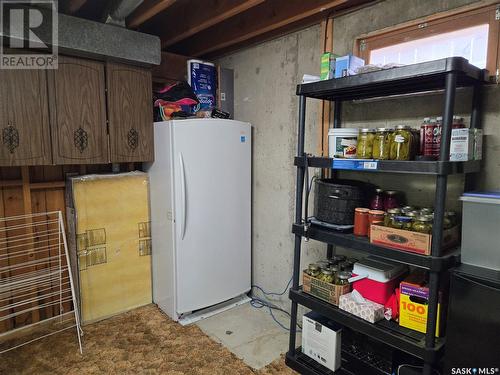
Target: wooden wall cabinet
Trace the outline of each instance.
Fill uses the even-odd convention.
[[[154,157],[153,146],[152,72],[148,69],[114,63],[107,63],[71,57],[60,56],[57,70],[0,70],[0,166],[84,164],[97,164],[152,161]]]
[[[107,163],[109,160],[107,134],[105,92],[105,75],[103,63],[87,60],[60,56],[58,69],[49,72],[49,97],[51,120],[51,124],[53,159],[54,164],[84,164]]]
[[[113,162],[151,161],[154,159],[153,140],[152,80],[150,70],[116,63],[108,63],[106,67],[108,114],[109,127],[110,157]]]
[[[45,70],[0,70],[0,165],[5,166],[36,165],[51,164],[49,117],[47,98],[47,76]]]

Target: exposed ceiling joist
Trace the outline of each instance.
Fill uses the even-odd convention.
[[[215,51],[222,50],[230,46],[235,45],[262,35],[315,16],[326,16],[336,8],[347,5],[351,0],[273,0],[274,1],[265,2],[236,17],[231,18],[206,32],[195,35],[185,43],[186,48],[182,48],[182,53],[192,56],[203,56],[211,53]]]
[[[88,0],[68,0],[64,2],[59,2],[59,3],[61,7],[61,11],[66,14],[72,15],[78,12],[87,1]]]
[[[176,0],[144,0],[142,4],[138,6],[135,10],[127,19],[127,27],[132,28],[136,28],[138,27],[159,13],[163,11],[168,8],[176,2]]]
[[[203,11],[198,7],[199,11],[193,13],[191,4],[186,3],[186,8],[192,13],[187,17],[172,16],[164,23],[168,29],[165,33],[161,35],[162,45],[162,49],[186,39],[200,32],[224,21],[248,10],[264,2],[266,0],[218,0],[220,1],[207,2],[202,5]]]

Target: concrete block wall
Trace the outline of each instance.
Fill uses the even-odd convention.
[[[319,74],[320,56],[320,30],[319,25],[234,53],[219,60],[219,64],[235,70],[235,119],[251,122],[254,128],[253,164],[253,283],[269,291],[282,291],[292,274],[293,236],[290,231],[294,216],[295,169],[292,163],[296,152],[297,104],[295,85],[300,81],[303,74]],[[470,0],[387,0],[334,19],[334,52],[340,54],[352,53],[355,38],[364,33],[474,2]],[[402,123],[419,126],[423,117],[440,115],[442,110],[442,100],[440,95],[432,95],[386,101],[349,103],[343,106],[344,127],[372,127]],[[477,188],[500,190],[500,89],[494,85],[485,89],[483,122],[486,135],[483,168],[477,179]],[[427,205],[433,203],[434,177],[408,179],[398,175],[357,175],[347,177],[364,178],[383,187],[410,191],[408,198],[410,202]],[[318,126],[318,101],[307,100],[306,152],[316,153]],[[302,259],[302,265],[325,256],[326,246],[315,241],[305,244]],[[463,177],[457,176],[450,179],[447,207],[460,209],[458,198],[463,188]],[[462,90],[456,97],[456,113],[469,117],[470,91]],[[290,304],[286,295],[272,299],[285,308],[289,308]]]

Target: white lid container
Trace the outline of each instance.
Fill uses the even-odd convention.
[[[356,158],[356,149],[357,139],[359,132],[359,128],[330,128],[328,132],[329,146],[329,158]],[[351,153],[346,150],[350,147],[354,147],[354,150],[351,149]]]
[[[390,261],[380,258],[372,256],[369,256],[355,263],[353,267],[353,274],[361,276],[366,275],[368,279],[379,282],[384,283],[388,282],[404,273],[407,269],[406,265]]]
[[[499,246],[500,240],[500,192],[491,191],[487,192],[476,192],[464,193],[460,199],[463,203],[462,222],[461,262],[467,264],[490,269],[500,271],[500,250]]]

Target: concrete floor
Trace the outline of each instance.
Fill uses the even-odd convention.
[[[247,303],[242,305],[195,323],[211,338],[220,343],[241,359],[249,366],[255,369],[260,369],[278,358],[288,350],[288,344],[289,334],[273,320],[267,308],[257,309]],[[289,324],[289,317],[278,311],[273,311],[274,316],[287,328]]]

